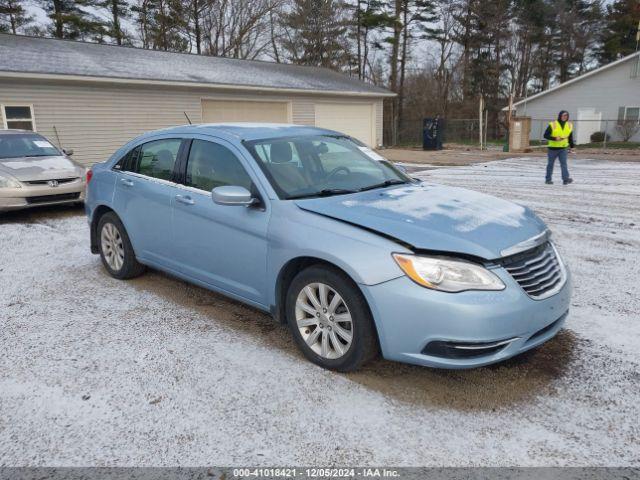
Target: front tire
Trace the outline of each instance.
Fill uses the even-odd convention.
[[[103,265],[110,275],[118,279],[130,279],[140,275],[144,272],[145,267],[137,261],[132,245],[123,224],[115,213],[110,212],[103,215],[100,219],[97,227],[99,250]]]
[[[349,277],[334,269],[318,265],[307,268],[298,274],[290,284],[286,298],[286,306],[287,322],[297,344],[307,358],[314,363],[328,369],[344,372],[355,371],[378,354],[378,343],[374,324],[366,301],[356,285]]]

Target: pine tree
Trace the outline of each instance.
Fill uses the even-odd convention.
[[[0,32],[6,31],[15,35],[26,30],[33,22],[33,16],[29,15],[24,8],[25,0],[0,0]]]
[[[294,0],[291,12],[285,16],[284,25],[288,35],[283,44],[284,49],[288,52],[290,60],[299,64],[320,66],[339,69],[350,63],[350,56],[347,39],[347,23],[343,17],[344,5],[336,0]]]
[[[101,41],[105,33],[105,27],[100,20],[91,13],[85,9],[88,7],[92,7],[96,5],[96,0],[40,0],[40,3],[53,23],[49,28],[49,33],[58,38]]]
[[[143,48],[149,48],[168,51],[188,51],[189,43],[182,33],[186,28],[188,17],[183,10],[183,3],[179,0],[139,0],[130,8],[135,16],[135,20],[138,25]]]
[[[363,79],[368,78],[367,69],[371,70],[369,54],[371,47],[376,48],[381,48],[380,43],[375,41],[371,42],[371,34],[392,26],[392,19],[384,9],[385,2],[380,0],[356,0],[356,3],[352,7],[354,11],[354,19],[352,23],[352,27],[354,31],[352,35],[356,44],[356,52],[355,59],[358,78]]]
[[[639,21],[640,23],[640,1],[636,0],[618,0],[606,6],[606,23],[601,37],[602,45],[598,53],[599,61],[603,64],[609,63],[624,56],[631,54],[636,50],[636,37]]]
[[[97,6],[104,8],[106,10],[109,17],[109,21],[106,27],[106,33],[117,45],[121,45],[127,41],[128,34],[123,27],[123,23],[130,17],[130,9],[127,0],[98,0]]]
[[[155,28],[151,31],[152,37],[152,45],[154,49],[169,51],[188,51],[188,42],[182,34],[186,26],[186,22],[181,0],[155,0],[154,20],[153,24]]]

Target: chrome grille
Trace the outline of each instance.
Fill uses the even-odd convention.
[[[78,177],[73,177],[75,178],[54,179],[44,180],[39,180],[25,181],[24,183],[28,184],[29,185],[47,185],[49,181],[55,181],[60,185],[61,185],[75,181],[79,179]]]
[[[566,274],[554,248],[549,241],[539,246],[530,250],[503,259],[502,265],[512,276],[529,296],[535,299],[541,299],[549,297],[558,291],[562,286],[566,279]]]

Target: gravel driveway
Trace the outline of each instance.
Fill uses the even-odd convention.
[[[544,346],[501,365],[469,371],[440,371],[377,360],[363,371],[349,375],[327,372],[302,359],[286,329],[260,312],[154,271],[128,283],[114,280],[103,271],[98,258],[89,253],[87,225],[81,210],[53,209],[0,216],[0,465],[189,465],[388,465],[403,466],[546,465],[640,465],[640,296],[640,168],[633,164],[582,160],[573,162],[574,186],[543,185],[543,158],[496,161],[488,164],[428,170],[415,174],[438,182],[473,188],[530,205],[548,222],[575,276],[575,296],[566,329]]]

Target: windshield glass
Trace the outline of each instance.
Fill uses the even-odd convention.
[[[299,136],[255,141],[245,143],[264,171],[280,198],[287,199],[350,193],[375,188],[410,182],[413,181],[401,172],[388,161],[371,150],[346,137],[322,136]]]
[[[43,137],[39,135],[31,133],[23,134],[0,134],[0,158],[36,157],[43,156],[53,156],[62,154],[50,142]]]

